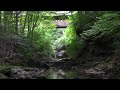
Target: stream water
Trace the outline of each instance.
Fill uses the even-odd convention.
[[[76,71],[72,70],[65,70],[54,68],[49,69],[46,73],[46,77],[49,79],[73,79],[77,77],[78,75],[78,73]]]
[[[51,69],[48,69],[45,75],[45,77],[47,77],[49,79],[73,79],[77,77],[78,76],[78,72],[74,70],[70,69],[66,69],[66,65],[67,65],[64,60],[68,58],[68,56],[67,58],[63,49],[59,51],[56,50],[55,53],[53,60],[54,61],[57,63],[51,67],[49,68]],[[64,63],[64,64],[61,62],[60,64],[60,60],[61,61],[65,62]],[[59,64],[57,64],[58,61]]]

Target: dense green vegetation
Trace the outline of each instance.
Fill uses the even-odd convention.
[[[120,12],[118,11],[68,11],[69,15],[63,13],[63,15],[57,13],[57,11],[0,11],[0,71],[0,78],[8,78],[9,75],[2,73],[5,69],[5,72],[9,72],[13,69],[7,69],[9,68],[13,68],[14,65],[16,69],[18,66],[25,67],[31,67],[28,71],[32,68],[44,68],[48,70],[44,77],[42,73],[41,75],[37,74],[36,78],[40,78],[57,79],[71,79],[78,78],[82,79],[91,78],[119,78],[120,72],[119,73],[120,67],[120,61],[119,63],[120,55],[119,57],[120,51]],[[62,23],[64,26],[66,21],[69,23],[65,25],[68,27],[60,27],[54,22],[57,20],[63,20],[56,23],[58,24]],[[25,70],[24,68],[20,70]],[[41,72],[45,71],[37,71]],[[104,72],[104,74],[100,72]],[[92,72],[92,77],[91,75]]]

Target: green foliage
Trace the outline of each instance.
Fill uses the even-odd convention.
[[[119,32],[120,18],[119,14],[115,12],[111,12],[103,11],[105,12],[96,11],[98,12],[92,11],[79,11],[78,13],[74,14],[73,15],[69,17],[70,23],[69,27],[65,30],[65,36],[66,34],[65,40],[65,44],[67,48],[68,49],[66,49],[69,56],[74,57],[75,57],[80,50],[85,47],[85,42],[83,41],[88,40],[97,40],[103,38],[105,38],[101,41],[107,41],[109,42],[114,34]],[[79,33],[80,35],[80,39],[76,34],[76,33],[78,34]]]
[[[58,38],[58,40],[56,40],[55,44],[56,48],[59,47],[66,45],[65,44],[65,36],[61,36],[63,37]]]
[[[119,48],[120,50],[120,41],[116,41],[115,42],[114,41],[112,45],[114,46],[112,47]]]
[[[71,19],[74,21],[72,22],[74,27],[75,27],[76,30],[81,30],[82,31],[86,29],[86,27],[89,22],[90,21],[88,16],[86,14],[82,13],[77,13],[71,17]]]
[[[78,12],[69,17],[69,19],[71,23],[74,27],[78,34],[79,34],[86,30],[90,29],[93,24],[96,20],[96,17],[101,15],[101,12],[97,11],[96,12],[94,11],[78,11]]]
[[[89,26],[93,25],[93,23],[96,19],[95,17],[101,14],[97,14],[100,12],[93,13],[95,12],[85,11],[87,12],[83,11],[80,11],[76,13],[71,16],[69,16],[70,25],[69,26],[65,31],[66,38],[65,39],[65,44],[67,49],[66,50],[68,54],[71,58],[75,58],[80,51],[85,47],[85,43],[83,39],[78,37],[78,35],[76,34],[81,33],[86,30],[92,27]]]
[[[50,54],[51,51],[52,53],[51,42],[50,37],[51,39],[50,35],[49,30],[40,30],[39,32],[35,31],[34,34],[33,41],[35,42],[33,42],[36,48],[40,49],[46,56],[49,56]]]
[[[114,35],[114,34],[119,32],[120,26],[120,15],[116,13],[107,13],[105,14],[101,15],[103,16],[98,17],[98,19],[94,24],[92,27],[92,29],[85,31],[81,34],[81,37],[85,39],[85,40],[89,39],[96,40],[100,38],[107,37]]]
[[[66,28],[68,29],[63,30],[55,29],[55,25],[53,23],[53,16],[51,16],[52,13],[48,11],[34,11],[36,12],[30,11],[22,11],[18,16],[18,34],[22,35],[20,36],[25,36],[28,40],[24,41],[29,45],[26,47],[17,48],[18,51],[24,54],[26,59],[31,59],[32,57],[32,52],[30,49],[32,48],[29,48],[31,44],[33,44],[37,50],[41,50],[44,54],[45,55],[49,57],[53,52],[55,48],[60,46],[65,45],[66,47],[67,54],[72,58],[76,57],[76,56],[81,49],[85,47],[85,45],[84,41],[89,40],[97,41],[100,42],[100,40],[103,41],[110,41],[111,43],[114,47],[118,47],[119,45],[120,40],[119,36],[120,22],[120,12],[118,11],[77,11],[77,13],[71,15],[69,18],[70,25]],[[13,33],[15,32],[15,15],[16,15],[14,11],[2,11],[0,17],[1,15],[1,23],[3,23],[3,31],[7,32],[6,33],[6,34],[10,32]],[[69,17],[67,16],[62,16],[59,18],[64,18]],[[112,37],[114,40],[111,41]],[[25,21],[25,19],[26,15],[27,17]],[[63,35],[64,30],[65,32]],[[78,36],[79,34],[80,36],[80,37]],[[15,11],[18,12],[20,11]],[[28,13],[28,17],[27,15]],[[6,27],[6,31],[5,29]],[[24,31],[24,35],[23,33]]]
[[[46,21],[42,21],[40,24],[35,30],[33,34],[33,39],[32,40],[36,48],[40,49],[44,54],[45,56],[49,57],[53,51],[53,49],[51,43],[51,36],[52,38],[51,34],[52,30],[53,30],[54,26],[50,20],[44,20]]]
[[[119,32],[115,34],[114,37],[112,45],[112,48],[113,46],[115,50],[116,49],[120,50],[120,32]]]
[[[74,27],[70,26],[65,30],[65,34],[66,40],[65,38],[65,43],[67,54],[68,54],[70,58],[75,58],[77,55],[79,51],[80,50],[84,47],[84,43],[81,41],[80,40],[76,34]]]
[[[64,30],[66,29],[60,28],[55,28],[57,29],[52,29],[50,35],[51,33],[51,45],[54,51],[57,47],[58,48],[62,46],[65,45],[65,41]]]
[[[29,46],[24,46],[26,47],[23,46],[19,46],[21,47],[17,47],[16,50],[18,53],[22,53],[23,57],[24,55],[24,60],[29,60],[34,58],[31,56],[33,56],[32,53],[33,53],[30,47],[29,49]]]

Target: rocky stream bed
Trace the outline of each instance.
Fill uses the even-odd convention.
[[[109,77],[104,74],[106,73],[102,71],[97,68],[84,67],[84,65],[80,65],[76,66],[72,65],[72,67],[69,61],[69,63],[63,62],[51,62],[49,65],[47,62],[48,67],[49,66],[51,67],[48,69],[44,68],[46,67],[38,68],[29,67],[17,66],[1,65],[0,68],[0,79],[106,79]]]

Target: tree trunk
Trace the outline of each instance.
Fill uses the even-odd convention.
[[[27,32],[28,35],[26,36],[30,37],[30,16],[28,14],[28,34]]]
[[[2,25],[1,24],[2,20],[1,16],[2,18],[2,14],[0,10],[0,32],[2,32]]]
[[[35,23],[34,21],[33,24],[31,35],[31,38],[33,38],[33,32],[37,24],[37,22],[39,18],[39,13],[36,17]]]
[[[28,36],[29,38],[30,30],[30,24],[29,15],[28,17]]]
[[[27,12],[25,17],[24,24],[22,32],[23,35],[24,33],[25,28],[28,15],[28,12]]]
[[[31,37],[31,24],[33,16],[31,13],[28,17],[28,37]]]
[[[15,16],[15,33],[18,34],[18,13],[16,11]]]
[[[6,21],[7,23],[7,11],[4,11],[4,19],[3,20],[4,24],[3,29],[4,27],[4,32],[6,32],[6,28],[7,24]]]
[[[15,11],[15,33],[18,34],[18,20],[19,22],[18,17],[21,12],[22,11]]]
[[[1,24],[2,20],[1,16],[2,18],[2,12],[0,10],[0,26]]]

